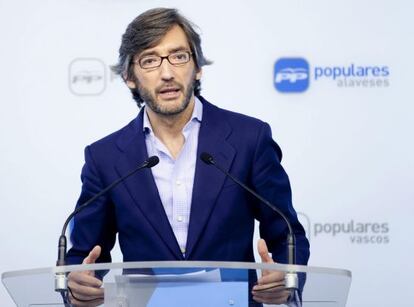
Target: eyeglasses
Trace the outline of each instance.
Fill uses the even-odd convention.
[[[188,51],[179,51],[170,54],[167,56],[148,55],[133,61],[135,64],[139,64],[140,67],[144,69],[150,69],[160,67],[164,59],[167,59],[170,64],[175,66],[179,66],[184,64],[190,61],[192,53]]]

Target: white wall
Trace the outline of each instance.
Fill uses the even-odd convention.
[[[56,258],[56,245],[62,222],[73,207],[80,190],[79,174],[82,166],[84,146],[120,127],[136,115],[137,111],[128,91],[120,80],[110,75],[108,65],[115,63],[122,33],[129,22],[142,11],[155,6],[177,7],[200,27],[206,56],[215,62],[204,70],[202,95],[219,106],[261,118],[271,124],[275,138],[284,150],[283,163],[291,178],[295,205],[308,228],[312,247],[310,265],[352,269],[353,281],[348,306],[409,306],[414,299],[411,285],[413,241],[411,223],[413,215],[414,149],[412,133],[414,129],[411,78],[414,62],[412,1],[325,1],[321,0],[261,1],[117,1],[113,0],[9,1],[0,0],[0,7],[0,99],[1,203],[0,226],[0,272],[53,265]],[[351,66],[388,66],[390,74],[386,78],[389,86],[367,88],[338,86],[338,81],[327,78],[314,79],[314,67]],[[273,87],[273,66],[277,59],[285,57],[303,57],[310,63],[310,86],[304,93],[282,94]],[[93,70],[104,79],[86,83],[69,84],[69,78],[81,70]],[[0,306],[12,306],[12,302],[2,286],[0,292]],[[98,93],[104,88],[100,95],[79,96],[73,93]],[[362,232],[358,232],[361,223],[370,225]],[[354,233],[346,232],[351,222],[354,226]],[[335,236],[330,229],[343,228]],[[353,77],[358,82],[364,77]],[[358,243],[367,239],[374,241]]]

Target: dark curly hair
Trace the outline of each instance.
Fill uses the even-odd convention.
[[[200,69],[202,66],[211,64],[211,62],[204,57],[201,46],[201,40],[199,35],[194,29],[196,26],[177,11],[179,10],[168,8],[154,8],[143,13],[134,19],[128,26],[122,37],[122,41],[119,51],[118,63],[111,68],[114,73],[120,75],[124,81],[131,80],[136,81],[133,69],[132,60],[135,55],[149,48],[155,47],[165,35],[173,26],[178,25],[182,28],[188,40],[197,69]],[[143,100],[137,88],[131,90],[133,98],[140,109],[143,104]],[[200,96],[201,85],[200,80],[194,80],[194,95]]]

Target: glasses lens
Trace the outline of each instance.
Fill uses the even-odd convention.
[[[179,51],[181,52],[176,52],[169,55],[168,58],[169,62],[172,64],[182,64],[186,63],[190,60],[190,56],[189,52],[183,51]]]
[[[146,68],[152,68],[160,66],[161,58],[157,56],[146,56],[142,58],[139,61],[140,66],[145,69]]]

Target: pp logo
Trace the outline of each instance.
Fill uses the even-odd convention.
[[[284,93],[301,92],[306,91],[309,85],[309,64],[305,59],[301,58],[282,58],[275,62],[274,71],[274,85],[277,91]]]
[[[76,95],[83,96],[99,95],[105,90],[106,84],[105,64],[101,60],[92,58],[79,58],[72,61],[69,66],[69,88],[72,93]]]

